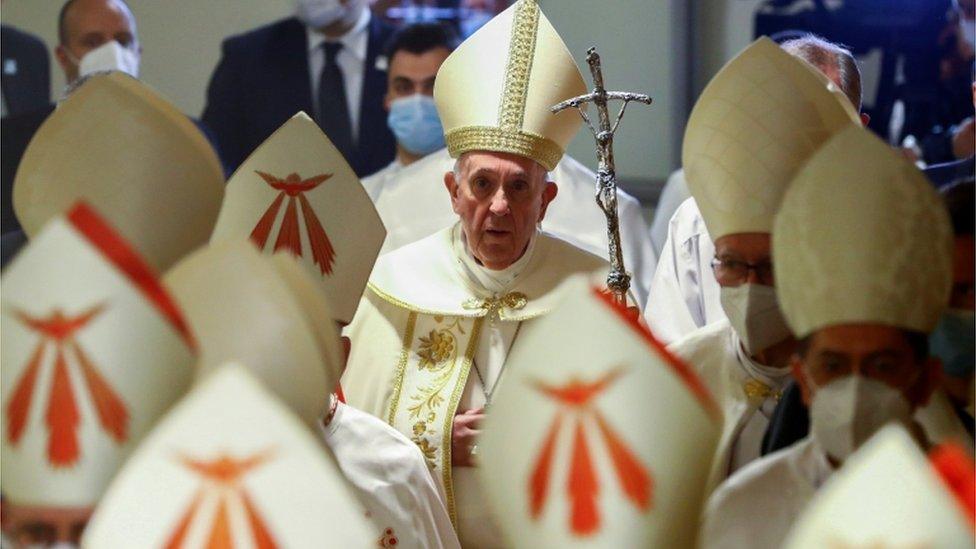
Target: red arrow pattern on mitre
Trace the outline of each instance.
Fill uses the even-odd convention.
[[[217,498],[217,508],[208,530],[205,548],[230,548],[243,545],[239,543],[235,544],[231,531],[230,511],[233,498],[239,498],[245,512],[254,547],[261,549],[274,549],[279,547],[242,483],[243,477],[254,469],[264,464],[271,459],[271,451],[264,451],[246,458],[240,459],[222,454],[214,459],[206,461],[181,456],[180,461],[183,466],[201,477],[203,483],[194,496],[189,506],[180,519],[165,545],[165,549],[179,549],[185,545],[187,535],[194,520],[200,512],[203,504],[208,495]]]
[[[297,211],[297,202],[301,204],[301,208],[314,262],[319,268],[322,275],[331,275],[335,256],[335,251],[326,233],[315,212],[304,193],[318,187],[321,183],[330,178],[333,174],[321,174],[303,180],[297,173],[292,173],[282,179],[264,172],[255,171],[272,188],[280,191],[275,199],[262,216],[250,234],[250,238],[263,250],[268,240],[273,225],[284,199],[288,197],[285,213],[274,247],[275,251],[284,248],[298,256],[302,256],[302,250]]]
[[[100,304],[74,317],[69,317],[57,308],[47,318],[35,318],[21,311],[14,311],[15,317],[30,330],[39,333],[41,338],[16,384],[6,407],[7,419],[7,436],[11,445],[17,445],[24,433],[35,391],[35,386],[48,344],[55,343],[55,355],[51,385],[45,418],[49,431],[48,460],[55,467],[73,466],[81,454],[77,431],[80,415],[65,356],[70,353],[79,367],[103,429],[120,444],[126,442],[129,416],[125,403],[104,378],[74,337],[104,310]]]
[[[529,480],[530,514],[533,519],[538,519],[546,503],[556,442],[565,418],[571,415],[575,421],[567,491],[571,500],[570,527],[572,533],[581,536],[591,535],[599,531],[601,524],[601,515],[597,505],[600,486],[587,440],[585,424],[587,418],[594,419],[605,442],[619,482],[626,497],[641,511],[648,511],[652,504],[653,479],[647,469],[625,442],[611,427],[606,419],[592,402],[620,376],[621,370],[613,370],[595,382],[585,383],[577,379],[558,387],[536,382],[532,384],[534,389],[557,402],[560,407],[545,439]]]

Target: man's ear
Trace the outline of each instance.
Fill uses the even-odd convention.
[[[73,64],[70,59],[64,46],[60,44],[54,48],[55,57],[63,72],[68,73],[68,70]]]
[[[863,127],[867,127],[870,121],[870,117],[867,113],[861,112],[860,115],[860,119]]]
[[[793,377],[797,383],[801,391],[802,402],[809,408],[812,401],[812,391],[807,378],[803,370],[803,361],[799,355],[795,353],[790,357],[790,365]]]
[[[387,85],[388,87],[387,92],[384,96],[383,106],[385,111],[389,112],[391,108],[392,99],[392,95],[390,91],[390,84],[388,81]]]
[[[538,222],[542,222],[546,214],[549,203],[554,200],[558,193],[558,187],[556,183],[552,181],[546,181],[544,189],[542,193],[542,203],[538,220]]]
[[[459,198],[458,195],[460,190],[460,186],[453,171],[447,171],[444,176],[444,184],[450,196],[453,212],[459,214],[458,202]]]
[[[908,389],[907,396],[910,403],[916,408],[920,408],[927,405],[934,391],[940,386],[943,374],[941,361],[938,357],[928,356],[922,364],[922,373],[914,385]]]

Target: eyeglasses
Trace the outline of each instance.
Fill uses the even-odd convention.
[[[752,263],[730,259],[722,259],[715,257],[710,263],[716,278],[720,285],[733,285],[742,283],[747,281],[750,271],[754,271],[760,284],[769,285],[773,285],[774,280],[772,263],[768,260],[757,263]]]

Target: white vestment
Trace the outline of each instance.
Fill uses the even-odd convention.
[[[390,546],[390,539],[396,539],[395,546],[405,548],[460,548],[459,543],[437,487],[418,448],[408,438],[379,419],[345,404],[338,403],[333,418],[327,426],[320,426],[323,439],[334,455],[343,474],[354,487],[371,520],[379,529],[376,533],[376,540],[386,540],[384,547]]]
[[[670,221],[675,212],[682,203],[691,196],[685,178],[683,169],[678,169],[670,174],[660,194],[651,223],[651,240],[656,255],[660,258],[667,239]]]
[[[668,234],[650,286],[650,294],[644,316],[655,337],[666,343],[673,342],[701,327],[726,318],[720,302],[719,287],[710,264],[716,252],[694,198],[687,198],[675,212],[668,225]]]
[[[444,148],[413,163],[381,182],[369,183],[374,190],[367,188],[380,215],[388,232],[382,253],[388,252],[432,234],[457,222],[457,216],[452,210],[449,196],[444,185],[444,174],[453,169],[454,160]],[[564,156],[550,175],[559,188],[556,199],[550,204],[541,229],[599,257],[608,258],[606,218],[595,202],[595,173],[569,156]],[[651,280],[657,261],[640,203],[625,192],[618,190],[618,211],[624,262],[632,277],[631,288],[641,310],[646,304]]]
[[[701,549],[779,549],[794,522],[833,470],[824,453],[810,436],[793,445],[755,461],[743,468],[716,489],[710,498],[706,507],[700,541]]]
[[[362,179],[361,182],[371,200],[376,203],[385,188],[389,186],[391,181],[395,181],[397,176],[404,166],[398,159],[394,159],[390,164],[373,174]]]
[[[606,261],[545,233],[536,233],[522,258],[504,271],[488,271],[468,255],[459,222],[430,236],[379,257],[357,313],[346,332],[353,345],[341,385],[348,403],[388,422],[419,447],[445,497],[445,503],[464,547],[492,547],[502,544],[501,532],[493,523],[473,468],[452,466],[452,427],[455,414],[482,407],[499,382],[504,382],[505,360],[517,339],[520,325],[549,312],[560,302],[560,284],[573,274],[607,273]]]
[[[772,414],[784,387],[790,378],[790,368],[776,368],[762,365],[754,361],[743,349],[738,335],[726,319],[699,329],[669,346],[670,350],[694,369],[715,399],[723,414],[723,426],[706,489],[707,494],[737,470],[760,457],[762,440]]]

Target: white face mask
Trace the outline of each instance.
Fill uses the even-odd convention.
[[[882,382],[856,375],[851,375],[833,381],[816,390],[810,408],[810,430],[813,437],[827,454],[842,462],[888,422],[899,422],[906,426],[910,425],[912,412],[908,402],[900,391]]]
[[[774,287],[757,284],[743,284],[736,287],[720,287],[720,304],[748,353],[754,354],[788,338],[791,333],[779,307],[777,295]]]
[[[96,72],[107,71],[120,71],[138,79],[139,71],[140,55],[135,49],[123,46],[114,40],[110,40],[101,46],[90,51],[84,55],[78,64],[79,70],[79,78]]]
[[[295,0],[297,17],[308,26],[315,29],[326,27],[351,15],[354,11],[358,13],[363,0],[349,0],[344,4],[339,0]]]

